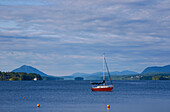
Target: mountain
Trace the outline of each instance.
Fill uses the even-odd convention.
[[[94,76],[92,77],[97,76],[103,76],[103,72],[96,72],[94,73],[90,73],[92,74],[86,73],[75,73],[71,75],[74,77],[85,77]],[[118,71],[110,72],[110,75],[130,75],[139,74],[139,73],[132,71],[125,70],[125,71],[118,72],[120,71]],[[105,74],[109,74],[107,73],[105,72]]]
[[[85,81],[86,80],[101,80],[103,75],[103,72],[96,72],[94,73],[75,73],[71,75],[72,77],[73,80],[75,77],[83,77]],[[132,75],[139,74],[139,73],[132,71],[124,70],[126,71],[120,71],[122,72],[117,71],[111,72],[110,73],[111,76],[119,76],[128,75]],[[108,73],[106,72],[105,71],[105,76],[108,77]]]
[[[132,71],[124,70],[126,71],[120,71],[122,72],[117,71],[109,73],[112,75],[130,75],[139,74],[139,73]]]
[[[87,73],[82,73],[76,72],[78,73],[73,73],[72,76],[75,77],[79,77],[82,76],[80,77],[84,76],[91,75]]]
[[[25,65],[22,66],[18,68],[13,70],[12,72],[19,72],[30,73],[34,73],[38,74],[42,76],[48,76],[48,75],[44,73],[33,67]]]
[[[160,67],[156,66],[150,67],[148,67],[145,69],[144,70],[141,74],[151,73],[158,72],[170,72],[170,65],[165,65],[167,66]]]
[[[71,76],[64,76],[60,77],[63,78],[65,80],[74,80],[75,77]]]

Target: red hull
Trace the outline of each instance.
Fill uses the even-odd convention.
[[[103,88],[95,88],[91,87],[92,91],[112,91],[113,87]]]

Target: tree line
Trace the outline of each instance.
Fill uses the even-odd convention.
[[[42,77],[38,74],[34,73],[31,73],[27,74],[29,73],[15,72],[17,73],[13,72],[1,72],[0,70],[0,81],[9,81],[24,80],[34,80],[32,79],[37,78],[37,80],[42,80]]]
[[[114,80],[170,80],[170,72],[153,72],[144,74],[128,75],[111,75],[111,79]],[[106,76],[106,80],[109,80],[108,76]],[[101,79],[102,81],[102,76]]]

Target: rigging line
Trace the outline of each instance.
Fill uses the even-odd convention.
[[[108,74],[109,74],[109,78],[112,85],[113,85],[110,74],[107,64],[105,57],[104,58],[105,62]]]

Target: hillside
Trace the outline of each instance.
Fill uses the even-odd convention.
[[[97,72],[93,73],[75,73],[71,75],[74,77],[87,77],[94,76],[92,77],[96,76],[98,77],[99,76],[103,76],[103,72]],[[139,74],[139,73],[132,71],[125,70],[125,71],[118,72],[120,71],[118,71],[110,72],[111,75],[130,75]],[[107,75],[107,72],[104,73]]]
[[[76,73],[72,74],[71,78],[68,78],[71,80],[75,78],[76,77],[83,77],[85,81],[86,80],[101,80],[103,75],[103,72],[97,72],[93,73]],[[124,70],[126,71],[122,71],[120,72],[118,71],[110,72],[111,77],[112,76],[116,76],[129,75],[134,75],[139,74],[139,73],[132,71]],[[106,77],[109,75],[107,74],[109,73],[105,72]],[[63,79],[69,79],[67,78],[63,77],[65,78]]]
[[[152,67],[148,67],[145,69],[144,70],[141,74],[153,73],[166,72],[170,72],[170,65],[165,65],[167,66],[160,67],[156,66]]]
[[[25,65],[22,66],[18,68],[13,70],[12,72],[18,72],[29,73],[27,74],[31,73],[35,73],[38,74],[42,76],[48,76],[48,75],[44,73],[33,67]]]
[[[32,79],[37,78],[37,80],[42,80],[42,77],[38,74],[32,73],[26,74],[28,73],[22,73],[16,72],[18,73],[12,72],[1,72],[0,70],[0,81],[14,81],[21,80],[19,81],[24,80],[34,80]]]

